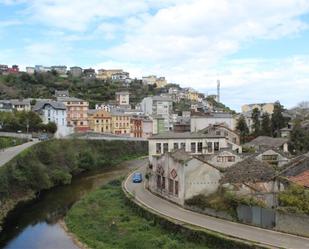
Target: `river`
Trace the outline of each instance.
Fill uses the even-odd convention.
[[[142,160],[126,162],[119,166],[108,169],[99,170],[82,174],[73,178],[71,185],[60,186],[44,192],[35,200],[19,206],[9,214],[5,222],[3,231],[0,234],[0,248],[11,249],[77,249],[77,247],[59,224],[58,221],[62,219],[73,204],[86,194],[112,180],[125,175],[129,172],[130,168],[142,163]]]

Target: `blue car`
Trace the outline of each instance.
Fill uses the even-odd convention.
[[[135,183],[141,183],[142,181],[142,174],[138,172],[137,172],[135,174],[134,172],[132,179],[134,184]]]

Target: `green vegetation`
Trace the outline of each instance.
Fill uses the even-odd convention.
[[[309,151],[309,130],[302,127],[301,122],[300,120],[296,120],[293,127],[290,138],[290,150],[297,153],[305,153]]]
[[[239,133],[240,135],[240,139],[241,143],[245,143],[246,142],[249,135],[249,129],[247,125],[246,121],[243,115],[241,115],[238,120],[237,124],[236,129]]]
[[[43,132],[54,133],[57,131],[57,127],[55,123],[52,122],[47,124],[43,124],[41,119],[37,113],[30,111],[29,112],[23,111],[15,111],[13,112],[0,112],[0,119],[1,131],[14,132],[20,131],[25,132]]]
[[[91,193],[79,202],[74,205],[69,211],[65,220],[68,227],[72,232],[78,236],[81,241],[91,248],[122,248],[126,249],[130,248],[134,249],[143,248],[147,249],[168,248],[208,248],[208,247],[193,243],[187,241],[176,234],[162,230],[160,226],[137,215],[130,207],[126,205],[126,201],[123,193],[121,189],[121,181],[114,181],[98,190]]]
[[[147,149],[146,142],[102,141],[72,140],[51,140],[33,146],[24,151],[4,166],[0,168],[0,221],[5,217],[6,213],[10,210],[22,199],[32,198],[34,194],[44,189],[48,189],[60,184],[67,184],[71,182],[72,176],[83,171],[103,167],[110,167],[128,159],[135,158],[147,154]]]
[[[0,149],[2,149],[15,146],[25,143],[28,140],[24,139],[11,137],[0,137]]]
[[[222,249],[227,248],[250,248],[249,246],[225,239],[216,234],[206,233],[201,231],[197,231],[182,227],[160,217],[152,214],[136,205],[126,198],[122,190],[120,181],[114,181],[91,193],[72,207],[65,218],[66,223],[70,231],[77,235],[78,239],[91,248],[143,249],[161,249],[194,248],[199,249],[214,248],[218,248]]]
[[[215,97],[209,96],[205,99],[208,101],[213,105],[215,109],[220,109],[225,112],[229,112],[235,114],[236,114],[236,112],[228,107],[222,103],[221,102],[217,102],[214,98]]]
[[[186,201],[186,205],[197,207],[201,209],[209,208],[213,209],[217,211],[225,211],[229,213],[232,217],[237,218],[237,212],[236,210],[239,205],[256,206],[265,207],[264,203],[252,197],[244,196],[238,196],[235,194],[222,188],[221,187],[218,191],[208,196],[201,195],[197,195]]]
[[[287,126],[288,121],[283,115],[284,108],[280,103],[278,100],[274,105],[274,110],[272,115],[271,122],[272,135],[275,137],[279,137],[280,135],[280,129],[281,129]]]
[[[279,199],[280,210],[295,213],[301,213],[309,215],[309,190],[297,185],[290,185],[289,188],[284,191],[279,193],[278,199]]]

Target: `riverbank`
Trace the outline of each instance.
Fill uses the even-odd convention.
[[[0,168],[0,226],[8,213],[21,202],[33,199],[40,191],[52,188],[57,186],[71,183],[72,176],[85,171],[116,166],[123,161],[143,156],[147,153],[147,144],[144,142],[120,141],[59,140],[52,140],[35,145],[22,152],[7,164]]]
[[[197,241],[193,237],[191,241],[176,231],[163,229],[160,224],[151,219],[146,219],[140,216],[132,209],[122,191],[120,180],[115,180],[95,191],[90,193],[84,198],[75,204],[69,211],[65,219],[69,231],[77,236],[78,240],[85,244],[91,248],[115,248],[119,249],[123,248],[146,249],[155,249],[159,248],[172,249],[182,248],[187,249],[211,249],[216,247],[210,247]]]

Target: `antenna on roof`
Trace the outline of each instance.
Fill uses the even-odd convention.
[[[220,80],[217,80],[217,102],[220,102]]]

